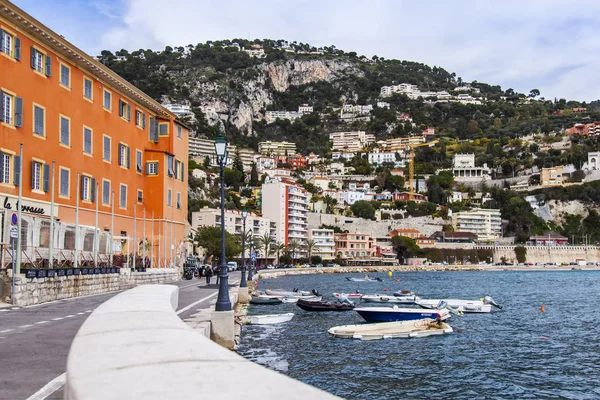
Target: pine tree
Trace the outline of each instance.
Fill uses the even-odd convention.
[[[259,184],[259,179],[257,170],[256,163],[253,163],[252,166],[250,176],[250,183],[249,181],[250,186],[258,186]]]

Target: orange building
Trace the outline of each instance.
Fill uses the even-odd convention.
[[[145,256],[156,267],[179,265],[183,256],[187,214],[187,179],[188,129],[175,121],[175,115],[125,80],[11,3],[1,0],[0,6],[0,243],[8,244],[12,214],[16,213],[20,180],[22,195],[20,228],[21,264],[23,268],[46,264],[52,251],[54,262],[60,265],[87,264],[96,260],[103,265],[110,264],[113,254]],[[20,161],[20,144],[24,150]]]

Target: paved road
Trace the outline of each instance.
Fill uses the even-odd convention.
[[[101,304],[119,292],[65,300],[17,309],[7,308],[0,309],[0,400],[22,400],[63,399],[63,392],[61,388],[48,395],[32,396],[43,388],[47,388],[46,392],[51,391],[47,384],[60,388],[64,379],[66,361],[71,343],[78,330],[90,313]],[[208,288],[204,279],[185,280],[175,283],[180,288],[178,313],[182,319],[194,313],[199,309],[210,307],[212,301],[216,300],[218,289],[214,276],[212,283]],[[239,283],[240,272],[230,273],[230,285]]]

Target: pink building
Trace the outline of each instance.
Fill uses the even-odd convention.
[[[367,259],[376,257],[376,252],[375,239],[366,234],[358,233],[343,233],[339,234],[335,234],[335,253],[337,257],[348,260],[357,259]]]

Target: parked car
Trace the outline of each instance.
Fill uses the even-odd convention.
[[[232,272],[238,269],[238,265],[237,262],[233,261],[231,261],[227,263],[229,273],[230,272]]]

